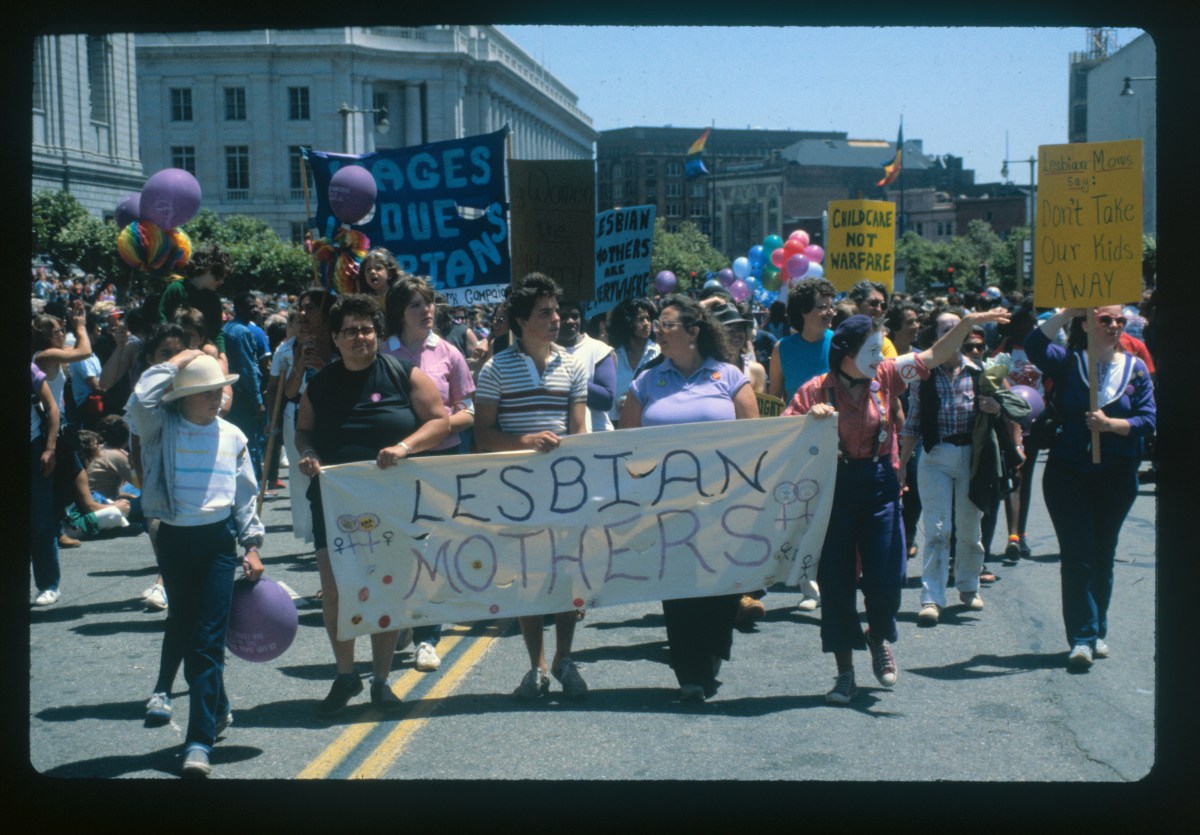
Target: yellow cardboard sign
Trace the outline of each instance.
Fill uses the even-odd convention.
[[[1034,258],[1034,300],[1037,307],[1091,307],[1140,301],[1142,293],[1142,190],[1142,140],[1039,146],[1036,227]]]
[[[896,205],[890,202],[869,200],[846,200],[828,202],[828,232],[826,241],[825,276],[839,292],[847,291],[858,281],[865,279],[886,285],[890,294],[893,286],[895,255],[895,237]]]

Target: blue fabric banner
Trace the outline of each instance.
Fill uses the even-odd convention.
[[[374,214],[352,228],[368,236],[372,248],[384,247],[394,253],[402,269],[413,274],[429,276],[452,306],[499,302],[511,280],[504,144],[508,127],[494,133],[356,156],[306,149],[305,154],[311,166],[316,196],[316,216],[309,222],[323,237],[330,238],[340,225],[329,207],[328,188],[333,174],[344,165],[359,165],[372,172],[378,189]]]

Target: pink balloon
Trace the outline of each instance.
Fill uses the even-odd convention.
[[[789,277],[796,278],[803,276],[809,267],[809,261],[804,255],[798,254],[794,254],[788,260],[786,266]]]
[[[810,241],[808,234],[806,231],[799,229],[794,231],[793,231],[789,237],[789,242],[794,240],[800,243],[801,248],[808,246]]]
[[[777,268],[782,269],[786,261],[787,255],[782,247],[779,247],[772,251],[770,258],[772,264]]]
[[[332,175],[328,189],[328,196],[331,210],[337,219],[348,224],[355,224],[367,217],[373,209],[377,195],[377,186],[373,175],[366,168],[356,165],[345,165]]]
[[[822,247],[816,244],[812,244],[804,248],[804,256],[811,262],[815,262],[820,263],[823,259],[824,255],[824,251]]]
[[[749,298],[752,294],[750,287],[741,279],[736,279],[728,288],[730,294],[735,301],[742,302]]]

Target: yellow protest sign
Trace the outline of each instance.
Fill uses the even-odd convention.
[[[1034,300],[1037,307],[1090,307],[1139,301],[1142,293],[1142,140],[1122,141],[1039,146],[1036,232],[1034,255]]]
[[[828,202],[828,231],[824,266],[825,276],[839,292],[847,291],[857,282],[864,279],[885,284],[890,292],[893,285],[895,254],[895,203],[867,200],[846,200]]]

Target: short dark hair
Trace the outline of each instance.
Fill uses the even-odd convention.
[[[186,278],[196,278],[210,271],[215,278],[223,280],[233,273],[233,265],[230,256],[215,244],[195,251],[183,269]]]
[[[826,296],[832,299],[837,293],[836,289],[827,279],[807,278],[800,281],[790,283],[787,300],[787,320],[792,329],[798,332],[802,331],[804,326],[803,316],[812,311],[818,298]]]
[[[535,272],[527,275],[514,288],[508,303],[508,318],[510,329],[519,337],[523,334],[518,320],[530,318],[538,298],[549,296],[557,301],[561,294],[561,290],[553,279],[542,273]]]
[[[345,318],[352,316],[367,318],[371,320],[377,335],[382,334],[384,326],[384,315],[375,296],[367,294],[347,294],[339,297],[329,310],[328,319],[330,333],[340,332]]]
[[[102,418],[98,423],[95,430],[103,440],[104,445],[113,449],[123,449],[128,446],[130,435],[130,430],[128,425],[121,415],[111,414]]]
[[[188,345],[188,335],[180,324],[173,322],[167,323],[159,323],[152,329],[143,346],[143,357],[148,366],[151,362],[155,354],[164,341],[172,338],[177,339],[183,347]]]
[[[863,279],[853,285],[850,289],[848,293],[849,298],[856,306],[860,306],[870,295],[873,291],[878,292],[882,295],[885,301],[888,299],[888,292],[885,285],[881,283]]]
[[[662,300],[661,310],[672,307],[679,311],[681,322],[685,328],[698,327],[699,332],[695,340],[696,349],[703,358],[712,358],[724,363],[730,362],[731,353],[724,328],[710,310],[688,296],[680,294],[672,294]]]
[[[406,275],[391,284],[386,294],[384,307],[385,313],[385,335],[402,337],[405,319],[405,311],[415,295],[419,295],[428,303],[434,303],[436,292],[427,277]]]
[[[913,311],[920,320],[920,310],[914,303],[905,301],[890,306],[885,313],[885,324],[889,332],[895,332],[903,327],[905,318],[904,314],[908,311]]]
[[[369,251],[360,264],[356,279],[357,293],[373,293],[366,283],[365,275],[368,268],[375,262],[380,262],[384,267],[387,273],[387,284],[389,288],[405,274],[400,268],[395,257],[387,248],[377,247]]]
[[[254,308],[255,296],[253,292],[249,291],[242,291],[234,296],[233,303],[235,314],[240,318],[249,318]]]

